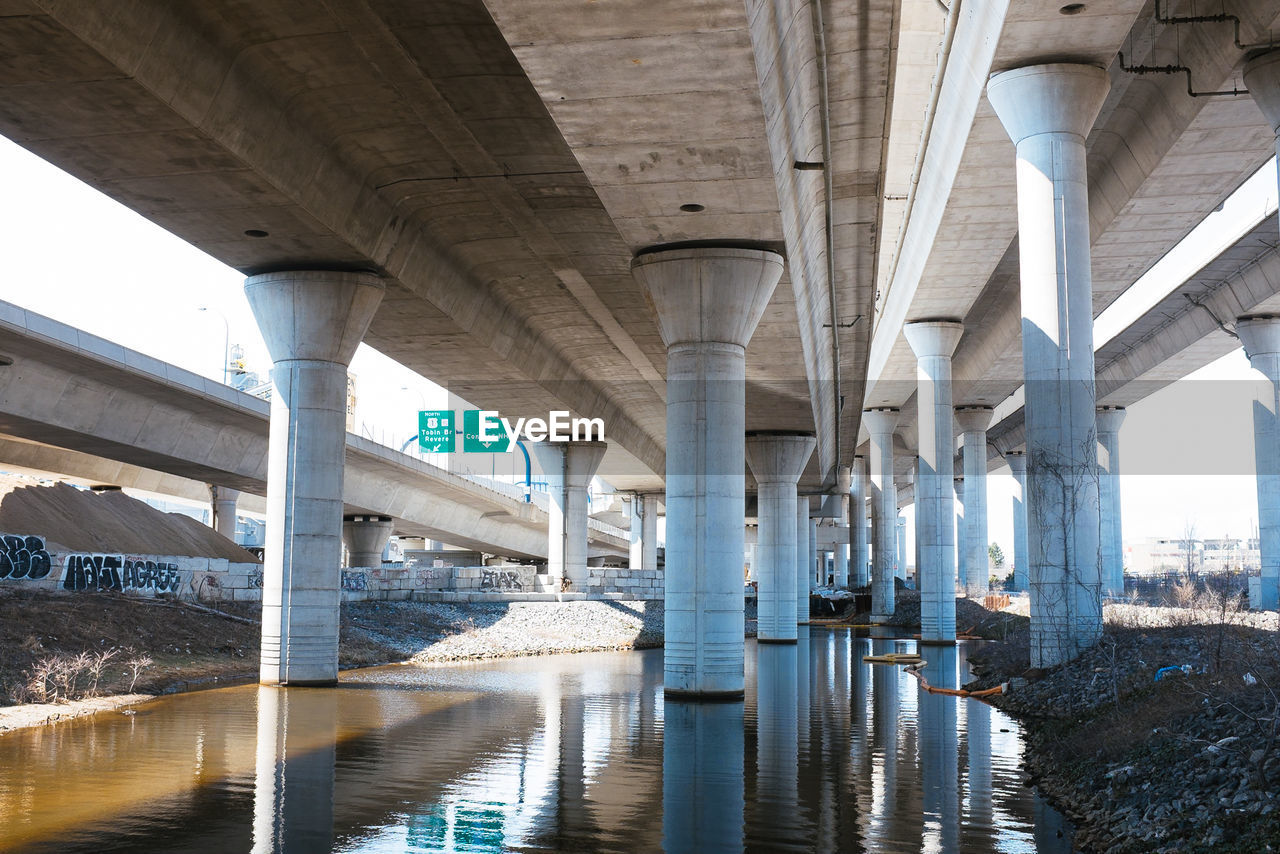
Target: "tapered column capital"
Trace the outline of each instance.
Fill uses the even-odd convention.
[[[893,433],[896,428],[899,416],[899,410],[892,408],[877,408],[863,411],[862,419],[870,435],[882,437]]]
[[[1280,50],[1271,50],[1251,58],[1246,64],[1243,71],[1243,78],[1249,93],[1273,129],[1273,133],[1280,135]]]
[[[934,357],[951,357],[964,331],[963,323],[953,320],[922,320],[904,324],[903,332],[915,356],[919,359]]]
[[[292,360],[315,360],[349,365],[385,292],[385,285],[380,277],[371,273],[300,270],[265,273],[249,277],[245,282],[245,293],[273,362]]]
[[[961,406],[954,409],[954,416],[961,433],[985,432],[990,426],[994,413],[993,408],[982,406]]]
[[[852,466],[838,466],[836,476],[836,488],[838,494],[846,494],[850,491],[852,484]]]
[[[1099,435],[1118,433],[1127,412],[1125,408],[1113,406],[1103,406],[1097,408],[1095,417],[1096,425],[1096,430]]]
[[[1252,361],[1255,357],[1280,353],[1280,316],[1270,315],[1248,315],[1237,318],[1235,329],[1247,356]]]
[[[717,342],[746,346],[765,310],[784,268],[783,256],[770,250],[712,246],[694,247],[656,248],[643,252],[632,260],[631,271],[656,309],[659,330],[665,345],[670,348],[682,344]]]
[[[1109,76],[1103,68],[1091,65],[1064,63],[1031,65],[999,72],[991,76],[987,85],[987,97],[1009,136],[1016,145],[1033,136],[1049,133],[1072,133],[1082,138],[1087,136],[1109,91]]]
[[[599,441],[578,441],[560,442],[543,441],[528,443],[544,472],[551,475],[565,475],[571,484],[585,484],[594,476],[608,448],[608,443]]]
[[[1026,454],[1022,451],[1008,451],[1003,456],[1006,462],[1015,476],[1025,475],[1027,467]]]
[[[811,434],[788,432],[747,432],[745,440],[745,448],[747,461],[757,482],[784,482],[796,484],[816,447],[816,438]]]

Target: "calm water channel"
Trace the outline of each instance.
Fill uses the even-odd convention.
[[[278,690],[247,685],[153,700],[130,715],[116,713],[0,737],[0,851],[399,852],[539,850],[680,851],[1070,852],[1069,830],[1024,784],[1019,768],[1021,729],[1006,716],[981,702],[925,693],[901,668],[865,664],[864,654],[914,650],[914,641],[854,637],[848,630],[813,629],[810,639],[792,647],[748,644],[746,703],[693,705],[662,700],[662,650],[530,658],[429,668],[384,667],[346,673],[339,688]],[[927,649],[929,682],[954,687],[967,672],[965,643],[957,649]]]

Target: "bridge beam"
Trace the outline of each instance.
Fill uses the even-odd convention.
[[[291,271],[255,275],[246,280],[245,292],[273,361],[268,473],[268,512],[263,587],[263,619],[260,676],[262,684],[326,685],[337,681],[343,488],[346,430],[347,369],[385,291],[382,281],[372,274],[323,271]]]
[[[667,522],[664,685],[669,695],[712,699],[744,696],[744,559],[745,349],[783,273],[783,257],[768,250],[704,246],[661,248],[636,256],[631,270],[656,309],[659,330],[667,350],[666,485]]]

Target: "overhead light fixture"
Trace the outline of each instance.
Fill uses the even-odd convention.
[[[1072,15],[1076,15],[1084,11],[1086,7],[1084,3],[1072,3],[1062,6],[1059,10],[1060,14],[1071,16]]]
[[[244,231],[245,235],[252,238],[265,238],[269,236],[269,232],[259,229],[248,229]]]
[[[680,210],[686,212],[700,212],[705,210],[705,205],[694,203],[687,203],[680,205]]]

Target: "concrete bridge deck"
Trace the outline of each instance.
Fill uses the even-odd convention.
[[[28,468],[89,478],[101,483],[149,488],[181,495],[203,491],[203,500],[209,499],[204,483],[227,487],[257,496],[266,496],[269,402],[8,303],[0,303],[0,332],[14,364],[0,372],[0,446],[3,462]],[[353,434],[348,434],[343,498],[347,513],[391,516],[399,533],[439,540],[463,547],[518,558],[547,557],[546,508],[518,500],[497,484],[491,487]],[[588,521],[593,554],[625,555],[628,545],[625,532],[595,520]]]

